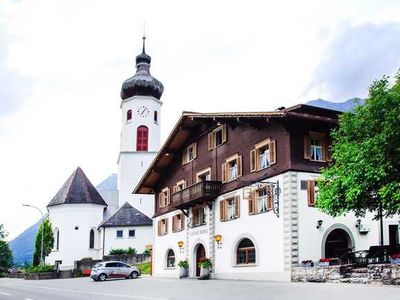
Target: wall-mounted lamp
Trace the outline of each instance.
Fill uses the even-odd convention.
[[[357,219],[356,222],[355,228],[356,226],[356,228],[360,228],[361,223],[361,219]]]
[[[177,243],[180,250],[180,254],[181,253],[183,252],[183,248],[184,242],[182,241],[178,241]]]
[[[316,228],[319,229],[322,225],[323,221],[322,220],[318,220],[317,223],[317,224]]]
[[[222,235],[220,234],[218,234],[214,236],[214,238],[217,244],[217,248],[222,248],[222,241],[221,243],[222,239]]]

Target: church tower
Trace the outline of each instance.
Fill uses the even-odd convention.
[[[120,152],[118,160],[119,172],[118,180],[119,198],[119,205],[121,206],[127,201],[133,206],[140,211],[151,217],[154,212],[154,196],[150,195],[146,195],[132,194],[132,192],[152,161],[156,155],[160,147],[160,137],[161,109],[162,103],[160,99],[164,89],[162,83],[155,78],[150,73],[150,67],[151,57],[145,51],[145,36],[143,36],[143,46],[142,53],[136,57],[136,74],[123,83],[121,93],[121,102],[122,120]]]

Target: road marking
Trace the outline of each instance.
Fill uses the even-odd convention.
[[[1,292],[0,293],[1,295],[10,296],[12,295],[7,293]]]
[[[38,289],[54,290],[55,291],[69,292],[81,294],[96,295],[100,296],[115,297],[116,297],[141,300],[172,300],[172,298],[165,298],[146,296],[138,296],[122,294],[111,294],[107,293],[91,292],[82,291],[69,289],[56,288],[48,287],[43,287],[35,285],[16,284],[8,283],[3,283],[2,281],[1,285],[7,286],[13,286],[26,287]],[[9,294],[6,295],[10,296]]]

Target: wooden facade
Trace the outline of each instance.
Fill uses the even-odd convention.
[[[155,217],[177,209],[185,209],[198,203],[211,201],[219,195],[245,186],[252,182],[259,181],[282,173],[291,170],[309,172],[317,172],[329,162],[329,131],[336,126],[339,112],[305,105],[298,105],[291,108],[268,113],[231,113],[223,114],[219,113],[211,114],[184,113],[154,161],[136,188],[134,193],[156,193]],[[312,132],[317,133],[324,138],[321,142],[323,161],[312,161],[306,152],[307,144],[307,138]],[[254,148],[258,145],[267,145],[270,157],[268,168],[254,168]],[[239,177],[232,181],[227,177],[229,158],[235,160],[233,164],[237,164]],[[160,208],[158,194],[167,187],[171,192],[171,201],[166,205]],[[207,179],[207,183],[198,183],[199,175],[209,169],[210,175]],[[196,153],[188,153],[187,147],[194,144]],[[178,182],[184,182],[182,191],[176,186]],[[217,132],[221,128],[221,133]]]

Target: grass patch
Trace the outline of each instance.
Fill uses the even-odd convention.
[[[143,263],[135,265],[140,269],[140,270],[142,274],[150,274],[150,262],[146,262],[148,263]]]

